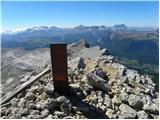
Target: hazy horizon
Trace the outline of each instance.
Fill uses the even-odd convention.
[[[62,28],[66,29],[73,28],[80,26],[90,27],[93,26],[98,26],[113,27],[115,25],[122,25],[120,24],[116,24],[108,26],[110,25],[106,26],[108,25],[86,25],[78,24],[80,25],[72,26],[64,26],[50,25],[44,25],[32,26],[20,28],[15,28],[6,30],[4,31],[3,28],[1,32],[0,30],[0,32],[4,33],[2,32],[7,32],[13,31],[11,32],[21,31],[32,28],[37,27],[43,27],[41,26],[46,27],[55,27]],[[130,28],[135,28],[133,27],[138,28],[152,28],[156,29],[160,27],[158,26],[129,26],[125,24],[126,26]]]

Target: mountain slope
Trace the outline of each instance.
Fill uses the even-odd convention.
[[[158,41],[159,35],[157,29],[141,28],[137,28],[127,27],[127,26],[123,24],[121,25],[116,25],[111,27],[101,26],[85,26],[81,25],[74,28],[59,28],[54,26],[50,27],[43,26],[30,28],[22,31],[23,32],[17,32],[13,34],[2,34],[2,47],[5,48],[11,48],[20,47],[28,49],[34,49],[38,48],[49,47],[49,44],[55,42],[62,42],[71,43],[80,39],[84,39],[92,46],[98,45],[102,48],[106,48],[115,56],[124,57],[130,59],[136,60],[140,63],[147,64],[151,64],[158,65]]]
[[[82,40],[79,42],[68,45],[68,63],[69,83],[71,90],[71,96],[66,96],[59,94],[54,90],[53,83],[52,73],[50,72],[46,74],[40,78],[33,84],[24,90],[17,96],[11,100],[11,102],[1,108],[1,117],[7,119],[5,118],[23,119],[27,118],[32,119],[53,119],[61,118],[82,119],[89,118],[96,119],[101,118],[105,119],[109,118],[120,119],[133,119],[137,118],[142,119],[158,119],[159,111],[158,107],[159,103],[159,93],[155,91],[155,84],[148,75],[140,75],[137,71],[129,69],[123,65],[116,62],[113,56],[104,49],[100,49],[98,46],[94,47],[90,47]],[[39,73],[44,70],[45,66],[50,68],[51,63],[48,60],[47,63],[43,62],[50,58],[48,57],[49,49],[40,49],[29,51],[21,50],[21,52],[17,53],[18,50],[13,50],[4,49],[2,56],[7,57],[3,61],[2,65],[16,64],[12,61],[5,62],[7,59],[12,57],[16,61],[21,59],[21,64],[36,66],[32,71],[38,70],[37,73]],[[16,86],[6,86],[4,81],[2,90],[12,87],[12,93]],[[36,73],[26,77],[25,73],[23,78],[27,81],[32,77],[36,76]],[[12,72],[20,66],[16,66],[8,72]],[[27,69],[22,69],[17,71],[23,72]],[[25,83],[18,85],[18,87],[25,85]],[[10,79],[5,82],[10,82],[13,80]],[[26,53],[21,57],[23,52]],[[18,82],[22,79],[17,79]],[[37,65],[41,67],[36,68]],[[5,70],[4,66],[2,70]],[[4,75],[5,73],[1,74]]]

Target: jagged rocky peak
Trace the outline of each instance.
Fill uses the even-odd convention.
[[[88,47],[90,46],[89,43],[86,42],[86,40],[82,39],[80,41],[72,43],[73,44],[68,45],[68,51],[69,59],[72,59],[76,57],[80,57],[89,58],[95,60],[101,56],[102,55],[110,55],[110,54],[106,49],[102,49],[98,46]]]
[[[85,46],[87,48],[89,48],[89,43],[84,39],[80,39],[78,43],[77,44]]]
[[[44,119],[59,119],[57,118],[66,119],[83,119],[87,118],[106,119],[108,118],[113,119],[136,119],[134,118],[143,119],[158,119],[159,111],[159,93],[155,89],[155,84],[151,78],[147,75],[140,75],[137,71],[129,69],[125,66],[119,63],[114,61],[114,56],[107,54],[103,54],[107,51],[105,49],[101,49],[97,46],[86,48],[84,42],[80,43],[69,44],[68,49],[69,53],[70,51],[68,63],[69,84],[71,88],[71,96],[65,96],[57,93],[54,89],[53,84],[52,74],[50,71],[41,77],[34,83],[23,91],[13,99],[11,101],[8,105],[4,105],[1,109],[1,117],[7,119],[15,118]],[[42,71],[45,69],[43,67],[37,69],[41,69],[38,71]],[[43,54],[42,50],[38,54]],[[32,53],[28,54],[28,58]],[[35,57],[38,53],[37,51]],[[33,75],[31,73],[30,77]],[[24,75],[23,79],[26,77]],[[49,65],[50,63],[46,63]]]
[[[67,45],[70,47],[77,47],[78,49],[78,47],[82,48],[87,47],[85,48],[89,48],[89,44],[85,39],[81,39],[77,42],[72,42],[74,43]]]

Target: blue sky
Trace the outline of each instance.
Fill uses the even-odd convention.
[[[123,24],[123,23],[129,26],[138,26],[142,27],[147,26],[158,26],[158,2],[153,1],[141,2],[136,1],[132,2],[106,2],[52,2],[54,1],[46,2],[32,2],[26,1],[28,2],[2,2],[2,16],[2,25],[3,31],[11,29],[29,27],[44,25],[50,26],[53,25],[61,27],[73,27],[81,24],[84,25],[102,25],[111,26],[115,24]]]

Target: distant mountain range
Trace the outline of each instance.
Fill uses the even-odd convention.
[[[159,37],[158,28],[136,27],[129,27],[124,24],[119,24],[121,25],[115,25],[110,27],[104,26],[86,26],[80,25],[76,27],[72,28],[61,28],[53,26],[49,27],[45,26],[35,27],[22,30],[14,31],[14,30],[6,32],[1,33],[2,45],[3,48],[11,48],[20,47],[28,49],[34,49],[38,48],[49,47],[49,44],[55,42],[63,42],[68,43],[68,44],[81,39],[85,39],[91,46],[98,45],[103,48],[107,48],[109,52],[115,56],[128,58],[129,59],[135,60],[140,63],[151,64],[158,65],[158,52],[159,54],[158,45],[158,39]]]
[[[61,28],[54,26],[49,27],[47,26],[40,26],[31,28],[15,29],[10,30],[2,32],[2,34],[16,34],[25,32],[29,32],[42,31],[51,31],[53,30],[59,32],[57,31],[66,30],[73,30],[77,29],[77,30],[79,29],[80,30],[84,29],[89,30],[93,29],[102,30],[116,30],[114,31],[121,30],[126,30],[135,31],[133,30],[138,31],[154,31],[158,28],[154,27],[128,27],[124,24],[121,24],[112,26],[109,27],[101,25],[103,26],[88,26],[80,25],[73,28]]]

